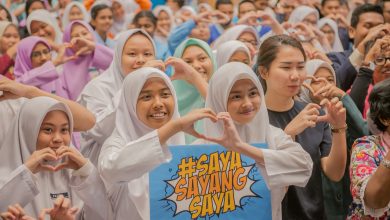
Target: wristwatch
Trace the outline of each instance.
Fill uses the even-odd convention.
[[[345,131],[348,127],[346,123],[343,127],[339,128],[334,128],[331,124],[330,126],[331,128],[331,132],[334,133],[340,133],[341,131]]]

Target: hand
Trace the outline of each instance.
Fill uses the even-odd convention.
[[[365,47],[367,42],[372,41],[376,39],[381,38],[385,36],[390,34],[390,24],[382,24],[380,25],[379,25],[370,29],[367,35],[358,46],[357,48],[360,53],[363,54],[365,53]]]
[[[45,160],[49,160],[53,161],[58,160],[58,158],[55,152],[50,148],[48,147],[43,149],[35,151],[27,160],[24,164],[33,174],[37,173],[41,171],[50,171],[54,172],[55,171],[55,167],[48,165],[43,164],[44,159]]]
[[[214,10],[216,11],[211,12],[211,15],[214,19],[213,18],[214,22],[212,23],[216,23],[224,25],[224,24],[228,24],[230,21],[230,20],[229,16],[222,12],[218,10]]]
[[[309,103],[285,128],[284,131],[289,135],[293,137],[299,134],[309,127],[315,127],[316,125],[317,120],[319,116],[319,112],[320,106],[316,104],[312,103]]]
[[[158,33],[165,37],[168,37],[169,36],[169,32],[162,27],[158,25],[157,26],[157,31],[156,29],[157,33]]]
[[[67,43],[64,44],[59,46],[58,51],[57,57],[53,60],[53,64],[56,66],[61,65],[71,60],[73,60],[77,59],[77,56],[73,56],[67,57],[65,54],[65,52],[67,48],[71,48],[72,45]]]
[[[65,162],[60,164],[55,167],[55,171],[57,171],[63,169],[70,169],[77,170],[84,166],[88,161],[79,151],[74,148],[66,146],[61,146],[60,148],[56,150],[56,154],[59,159],[66,157],[68,158]]]
[[[314,32],[310,27],[305,24],[301,22],[300,22],[296,24],[292,27],[297,30],[297,35],[301,35],[305,36],[306,39],[312,39],[316,38],[316,36]]]
[[[8,49],[6,52],[6,53],[10,58],[15,59],[17,51],[18,43],[16,43],[9,48]]]
[[[201,76],[192,66],[188,64],[183,60],[179,58],[173,57],[169,57],[164,64],[172,66],[175,70],[174,75],[171,76],[171,80],[183,80],[193,85],[195,80],[200,80]],[[207,78],[207,75],[202,76]]]
[[[261,25],[266,25],[270,26],[275,34],[283,34],[284,32],[284,30],[281,24],[272,16],[267,12],[261,11],[257,11],[257,18],[259,18],[263,21],[260,22]]]
[[[43,220],[45,219],[45,215],[49,214],[51,219],[52,220],[75,220],[78,209],[77,207],[71,207],[71,203],[69,199],[65,198],[61,195],[55,200],[54,205],[54,207],[50,209],[45,209],[41,210],[41,212],[39,216],[39,220]]]
[[[326,54],[313,47],[310,51],[307,51],[307,55],[310,60],[313,59],[319,59],[324,61],[331,65],[332,65],[332,61],[328,58]]]
[[[75,56],[82,56],[90,54],[94,52],[96,45],[96,43],[90,40],[84,38],[78,37],[76,37],[72,39],[70,43],[71,45],[72,50],[75,52]]]
[[[374,44],[367,53],[364,59],[364,61],[365,63],[372,62],[379,56],[381,55],[382,51],[385,51],[389,49],[390,47],[390,36],[386,36],[386,37],[376,40]]]
[[[322,121],[330,123],[334,128],[341,128],[345,126],[346,122],[346,111],[341,101],[336,97],[335,97],[330,101],[327,99],[323,99],[320,104],[320,106],[325,105],[327,109],[325,110],[327,111],[325,115],[321,116],[318,117],[318,121]]]
[[[16,99],[22,97],[30,98],[29,97],[29,95],[31,95],[35,89],[36,90],[38,89],[35,87],[19,83],[15,81],[7,79],[8,78],[3,78],[1,79],[0,80],[0,89],[3,93],[0,97],[0,101],[11,99]]]
[[[192,16],[192,18],[195,22],[197,24],[201,22],[210,23],[212,23],[211,17],[211,13],[210,11],[207,11],[203,12],[198,15],[196,15]],[[189,19],[185,19],[185,21],[187,20]]]
[[[204,138],[209,141],[214,142],[227,148],[227,150],[238,152],[240,153],[239,145],[240,146],[242,145],[242,141],[239,135],[232,119],[229,113],[227,112],[221,112],[217,114],[217,118],[218,120],[222,120],[224,128],[222,137],[216,138],[208,137]]]
[[[317,78],[313,76],[307,76],[312,79],[312,81],[319,83],[321,83],[322,87],[319,90],[315,91],[311,86],[306,83],[303,83],[303,86],[307,88],[312,94],[313,96],[318,98],[322,101],[324,98],[329,99],[333,99],[331,98],[337,97],[340,99],[346,94],[343,90],[339,89],[335,84],[329,83],[327,79],[320,77],[321,78]]]
[[[257,26],[257,19],[258,17],[257,12],[253,11],[247,13],[238,20],[237,24],[245,24],[251,26]]]
[[[177,120],[178,123],[181,129],[179,129],[197,138],[206,139],[206,136],[197,132],[194,128],[194,123],[205,118],[209,118],[211,121],[216,122],[217,120],[217,116],[211,109],[205,108],[201,109],[196,109],[192,111],[186,115],[178,119]]]
[[[161,71],[165,72],[165,63],[163,61],[159,60],[150,60],[146,62],[143,66],[144,67],[151,67],[161,70]]]
[[[26,215],[24,210],[19,204],[15,204],[15,205],[8,206],[8,210],[7,211],[0,214],[1,218],[4,220],[35,220],[35,219],[31,217]]]

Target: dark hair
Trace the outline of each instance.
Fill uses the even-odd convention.
[[[45,7],[43,8],[46,8],[46,6],[44,2],[45,1],[39,0],[27,0],[25,4],[25,13],[27,18],[29,15],[29,10],[32,4],[36,2],[38,2],[43,3],[41,4]]]
[[[382,7],[378,5],[368,4],[364,4],[360,6],[359,6],[353,11],[351,19],[351,27],[356,28],[359,21],[360,17],[362,14],[371,12],[381,14],[379,15],[383,16],[383,12]]]
[[[144,17],[149,18],[149,19],[153,24],[155,27],[157,24],[157,19],[151,11],[147,10],[143,10],[139,12],[134,16],[133,21],[132,23],[134,24],[138,24],[139,20]]]
[[[4,10],[6,12],[7,16],[7,20],[10,22],[12,22],[12,18],[10,12],[9,13],[8,9],[4,8],[6,7],[1,4],[0,5],[0,10]]]
[[[322,0],[321,3],[322,8],[327,2],[332,1],[338,1],[340,4],[341,6],[342,4],[341,0]]]
[[[243,0],[239,2],[238,7],[238,11],[239,11],[242,4],[246,3],[250,3],[251,4],[256,8],[256,7],[253,1],[251,0]]]
[[[103,4],[98,4],[94,6],[93,6],[91,10],[91,18],[95,20],[97,17],[99,12],[105,9],[110,9],[111,11],[111,7],[107,6],[109,5]]]
[[[233,4],[231,0],[217,0],[216,3],[215,7],[217,10],[219,6],[224,4],[228,4],[233,5]]]
[[[384,131],[388,128],[384,125],[380,120],[380,119],[385,120],[389,120],[390,118],[390,78],[388,78],[375,85],[369,97],[370,109],[370,113],[369,115],[379,130]]]
[[[184,6],[185,1],[183,0],[173,0],[173,2],[177,3],[179,7],[180,8]]]
[[[269,69],[271,63],[275,60],[278,53],[280,47],[283,46],[290,46],[299,49],[304,57],[305,62],[306,60],[306,55],[301,43],[299,41],[292,37],[287,35],[276,35],[268,38],[262,43],[259,50],[257,62],[257,66],[266,67],[264,68]]]

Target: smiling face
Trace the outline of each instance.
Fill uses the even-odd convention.
[[[71,31],[71,39],[78,37],[86,39],[92,41],[94,41],[92,34],[86,27],[78,23],[74,23],[72,26]]]
[[[320,29],[323,33],[324,33],[327,39],[332,46],[334,43],[335,37],[335,33],[331,27],[330,25],[326,24]]]
[[[206,81],[210,79],[213,69],[212,61],[205,51],[201,48],[197,46],[188,46],[184,51],[182,58],[185,62],[192,66],[197,72],[203,76]]]
[[[46,23],[39,21],[35,21],[35,20],[31,22],[30,31],[31,29],[31,35],[41,37],[53,42],[55,41],[56,34],[54,28],[50,25]]]
[[[251,122],[256,115],[260,108],[261,99],[260,98],[260,94],[257,88],[253,82],[249,79],[242,79],[236,81],[231,90],[228,98],[227,105],[227,110],[231,116],[234,121],[239,124],[245,124]]]
[[[157,26],[160,27],[166,31],[168,31],[169,32],[171,28],[171,20],[167,12],[163,10],[161,10],[158,15],[157,18]]]
[[[231,57],[230,56],[229,62],[240,62],[245,64],[250,65],[250,58],[246,52],[242,51],[236,51],[236,53],[235,51]]]
[[[44,44],[40,42],[38,43],[37,43],[31,53],[31,60],[32,68],[40,67],[42,65],[48,61],[51,60],[51,56],[50,49]]]
[[[116,1],[113,1],[112,6],[113,15],[113,19],[116,21],[122,21],[124,19],[124,15],[125,13],[124,9],[122,5]]]
[[[1,38],[0,36],[0,53],[4,54],[7,50],[20,41],[20,38],[19,33],[17,29],[14,25],[9,25],[5,30],[2,36]]]
[[[79,20],[83,20],[84,18],[84,16],[80,8],[76,6],[73,6],[70,11],[69,14],[69,21]]]
[[[312,13],[308,15],[301,21],[310,27],[316,27],[317,25],[317,17],[315,13]]]
[[[284,45],[279,48],[276,58],[272,62],[268,70],[260,70],[262,78],[266,79],[267,87],[267,93],[273,93],[283,97],[292,97],[298,94],[300,90],[302,84],[306,76],[304,55],[302,53],[299,49],[291,46]]]
[[[99,11],[96,17],[96,19],[92,19],[91,23],[95,28],[96,31],[100,33],[107,33],[111,27],[113,22],[113,14],[110,8],[106,8]]]
[[[147,61],[155,59],[155,54],[153,45],[151,41],[143,34],[138,33],[133,35],[129,38],[125,44],[123,49],[121,62],[122,68],[122,74],[126,75],[143,66]]]
[[[257,49],[258,45],[257,39],[252,32],[246,31],[242,33],[237,39],[239,41],[244,42],[242,43],[247,43],[251,44],[255,49],[256,47]]]
[[[41,125],[38,136],[36,146],[36,150],[40,150],[49,147],[55,150],[62,146],[69,146],[70,142],[70,134],[69,121],[67,115],[62,111],[57,110],[47,113]]]
[[[170,121],[172,117],[174,112],[175,104],[174,98],[169,88],[166,84],[162,78],[152,77],[147,80],[144,85],[138,97],[136,108],[137,115],[138,119],[142,122],[147,126],[154,129],[158,129],[169,121]]]
[[[153,22],[152,22],[150,18],[146,17],[141,17],[136,25],[136,27],[144,30],[151,36],[153,37],[156,27]]]

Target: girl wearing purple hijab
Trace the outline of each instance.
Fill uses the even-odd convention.
[[[77,20],[72,22],[64,28],[63,43],[72,43],[72,48],[67,48],[65,53],[67,57],[72,57],[76,56],[76,59],[66,62],[63,66],[63,74],[64,82],[69,98],[73,100],[76,100],[86,84],[89,82],[91,74],[90,71],[95,69],[104,71],[108,68],[113,58],[113,51],[109,48],[99,44],[96,44],[96,40],[93,35],[93,30],[86,22]]]
[[[16,81],[29,85],[35,86],[43,90],[65,98],[69,98],[64,88],[63,78],[58,73],[56,66],[60,65],[74,58],[72,57],[66,57],[61,52],[52,62],[51,48],[45,39],[35,36],[31,36],[24,39],[19,43],[15,60],[15,66],[14,73]]]

